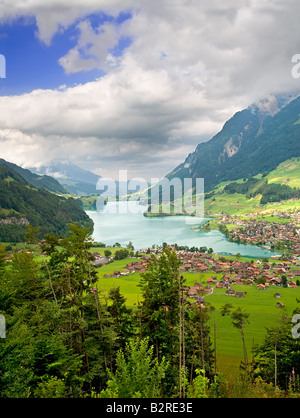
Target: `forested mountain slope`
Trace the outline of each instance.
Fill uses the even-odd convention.
[[[72,221],[78,223],[83,226],[91,226],[94,224],[73,198],[67,198],[56,195],[44,189],[36,189],[14,170],[6,164],[0,164],[0,241],[9,242],[15,242],[24,240],[27,225],[35,226],[40,228],[40,237],[49,232],[59,235],[65,235],[68,231],[68,224]]]
[[[176,177],[181,179],[190,177],[194,178],[205,178],[205,192],[211,191],[220,182],[252,177],[260,173],[267,173],[274,169],[282,162],[291,158],[300,156],[300,96],[289,103],[272,116],[271,114],[262,110],[257,106],[252,106],[235,114],[230,120],[226,122],[222,130],[207,142],[199,144],[193,153],[188,156],[185,161],[165,177],[170,179]]]
[[[50,176],[46,175],[40,175],[33,173],[29,170],[7,161],[3,159],[0,159],[0,164],[4,164],[12,169],[21,176],[31,185],[39,189],[43,188],[49,191],[54,193],[63,195],[70,194],[69,190],[62,186],[57,180]]]

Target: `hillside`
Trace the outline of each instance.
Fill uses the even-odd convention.
[[[267,176],[269,183],[275,183],[286,184],[292,187],[296,187],[300,190],[300,158],[292,158],[292,159],[285,161],[279,165],[276,169],[270,172]]]
[[[299,117],[300,113],[300,96],[272,115],[254,105],[235,114],[230,120],[226,122],[222,130],[209,141],[198,145],[193,153],[188,156],[185,161],[165,177],[170,179],[176,177],[183,179],[188,177],[205,179],[205,191],[209,192],[217,185],[224,181],[231,181],[254,176],[264,173],[265,175],[276,168],[279,164],[291,158],[300,156],[300,149],[299,145],[300,129]]]
[[[44,189],[38,189],[29,184],[27,181],[14,170],[6,164],[0,164],[0,242],[14,242],[23,241],[27,225],[32,225],[40,228],[40,237],[49,232],[59,235],[65,235],[68,231],[68,224],[72,221],[91,228],[94,224],[73,198],[67,198],[56,195]]]
[[[259,174],[248,179],[244,177],[233,181],[224,181],[215,186],[211,191],[205,193],[204,198],[204,204],[205,216],[218,216],[224,214],[229,216],[242,217],[247,217],[251,214],[258,216],[263,219],[267,219],[272,215],[271,221],[277,221],[277,218],[273,216],[273,212],[295,212],[299,210],[300,204],[300,157],[295,157],[281,163],[273,170],[268,173]],[[171,201],[171,213],[169,213],[169,203],[166,202],[158,208],[156,204],[151,206],[145,216],[149,216],[168,215],[172,214],[173,201]],[[184,208],[190,209],[188,202]],[[176,200],[174,206],[178,204]],[[143,198],[147,198],[144,194]]]
[[[300,158],[293,158],[280,164],[266,176],[260,174],[254,177],[250,180],[240,179],[234,182],[225,182],[221,183],[210,192],[206,194],[205,203],[205,209],[207,214],[214,215],[221,213],[226,213],[230,215],[237,215],[241,216],[249,213],[264,214],[268,215],[274,211],[286,211],[295,210],[299,207],[300,201]]]
[[[4,164],[11,168],[23,178],[31,185],[39,189],[45,189],[53,193],[62,195],[66,195],[70,194],[69,190],[62,186],[58,181],[51,177],[47,175],[40,175],[33,173],[30,171],[10,162],[5,161],[4,159],[0,159],[0,164]]]

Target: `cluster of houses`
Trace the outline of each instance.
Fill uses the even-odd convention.
[[[137,272],[135,271],[142,272],[146,271],[147,265],[148,260],[152,257],[148,256],[143,256],[142,258],[136,261],[131,262],[126,265],[126,269],[120,271],[116,270],[111,274],[106,274],[102,277],[109,278],[107,277],[112,277],[116,278],[129,275],[130,274]]]
[[[206,273],[205,276],[210,276],[205,279],[205,284],[198,283],[193,286],[186,288],[187,296],[201,298],[217,289],[226,289],[226,294],[230,296],[241,297],[245,296],[243,292],[237,292],[232,289],[230,285],[253,285],[259,290],[266,290],[272,285],[281,287],[285,276],[286,280],[286,285],[291,288],[297,288],[300,283],[300,260],[296,257],[287,261],[275,260],[271,262],[265,262],[260,260],[252,261],[241,261],[237,258],[230,260],[223,257],[206,253],[194,252],[182,250],[176,252],[180,262],[180,273],[191,272],[196,274],[201,278],[201,273]],[[151,257],[151,253],[157,254],[160,250],[154,249],[149,252],[145,250],[140,258],[127,264],[124,270],[120,271],[115,271],[111,274],[107,274],[103,277],[117,277],[126,276],[135,272],[144,272],[147,267],[147,263]]]
[[[277,246],[278,242],[289,244],[289,247],[292,254],[298,256],[300,255],[300,227],[298,226],[300,221],[300,212],[292,215],[281,214],[281,213],[276,215],[284,219],[288,216],[290,218],[288,223],[272,223],[265,221],[259,221],[255,218],[252,218],[248,221],[240,219],[238,220],[234,220],[227,216],[221,217],[221,222],[226,224],[233,223],[240,226],[229,232],[228,239],[235,242],[242,242],[246,244],[257,245],[264,245],[273,248]]]
[[[217,257],[210,254],[203,254],[195,252],[178,251],[177,254],[181,261],[182,265],[179,269],[183,272],[187,271],[200,272],[207,272],[212,270],[216,273],[223,274],[224,280],[229,279],[237,284],[244,284],[245,279],[255,281],[260,277],[261,277],[269,281],[282,275],[286,275],[288,280],[300,276],[300,271],[296,268],[300,266],[300,261],[296,257],[288,261],[280,261],[264,262],[258,259],[256,262],[246,261],[241,261],[237,258],[231,261],[221,256]],[[214,281],[214,276],[212,276],[211,281]]]
[[[100,253],[95,252],[93,253],[94,261],[92,261],[92,265],[94,265],[96,267],[101,267],[101,266],[109,263],[113,261],[113,258],[111,257],[104,257],[99,254]]]
[[[236,291],[232,289],[229,282],[224,283],[224,285],[220,286],[220,281],[218,284],[217,282],[215,287],[213,287],[209,284],[208,283],[205,287],[203,284],[199,283],[195,283],[195,285],[194,286],[186,287],[185,290],[187,296],[192,298],[196,298],[197,300],[197,304],[201,304],[204,305],[204,300],[205,296],[210,295],[208,294],[214,293],[214,289],[222,287],[226,288],[226,295],[241,298],[245,297],[245,293],[241,291]]]
[[[178,254],[181,258],[183,264],[181,271],[200,272],[212,272],[212,275],[205,280],[206,283],[195,283],[195,285],[186,288],[186,293],[188,297],[196,299],[196,304],[205,308],[205,297],[219,289],[226,289],[225,294],[239,298],[245,297],[245,292],[234,290],[231,285],[249,285],[256,286],[256,290],[267,290],[272,286],[282,287],[285,276],[287,288],[297,288],[300,283],[300,261],[296,258],[289,261],[284,261],[268,263],[260,260],[253,262],[246,261],[240,262],[237,258],[230,262],[222,257],[216,258],[211,255],[185,252],[179,252]],[[284,307],[283,303],[278,301],[276,307]],[[280,297],[279,293],[275,293],[276,297]]]

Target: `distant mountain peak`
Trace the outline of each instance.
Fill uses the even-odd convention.
[[[261,113],[273,116],[277,114],[281,109],[287,106],[287,105],[298,97],[299,97],[300,93],[298,92],[299,93],[295,93],[283,94],[279,95],[271,94],[259,100],[255,103],[250,106],[250,108],[252,108]]]
[[[64,160],[56,160],[41,166],[38,168],[33,168],[32,171],[39,174],[46,174],[51,176],[55,178],[63,186],[67,188],[71,192],[77,196],[94,194],[97,192],[96,185],[98,180],[101,176],[82,168],[75,164],[70,161]]]

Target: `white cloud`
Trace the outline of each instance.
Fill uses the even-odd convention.
[[[60,58],[59,62],[66,72],[69,73],[96,68],[107,69],[107,65],[109,58],[109,53],[108,51],[117,45],[119,37],[118,32],[120,32],[118,26],[107,23],[100,26],[94,30],[88,20],[83,20],[76,26],[80,32],[77,45],[68,52],[65,56]]]
[[[39,90],[19,96],[0,98],[0,144],[4,144],[7,155],[29,166],[45,159],[61,157],[80,162],[85,168],[112,171],[128,168],[135,175],[141,175],[145,172],[160,176],[172,169],[186,157],[199,142],[213,136],[234,112],[270,94],[299,89],[299,82],[291,76],[291,57],[299,51],[300,28],[298,22],[300,7],[298,0],[284,2],[277,0],[211,1],[153,0],[133,1],[115,0],[77,0],[66,2],[37,0],[0,2],[0,16],[23,14],[36,16],[40,38],[49,44],[54,32],[79,20],[77,44],[59,61],[67,73],[96,68],[106,69],[107,75],[100,79],[83,85],[55,90]],[[108,22],[97,28],[91,26],[87,15],[100,10],[116,16],[129,8],[133,9],[131,18],[119,25]],[[120,57],[114,57],[110,51],[123,35],[128,37],[133,41]],[[13,149],[17,142],[21,151]]]
[[[38,28],[38,35],[41,40],[49,45],[54,34],[60,29],[66,28],[75,21],[91,13],[98,12],[102,12],[117,16],[121,10],[123,11],[128,9],[134,7],[135,0],[66,0],[51,0],[47,1],[41,0],[0,0],[0,19],[6,20],[21,16],[35,16]]]

